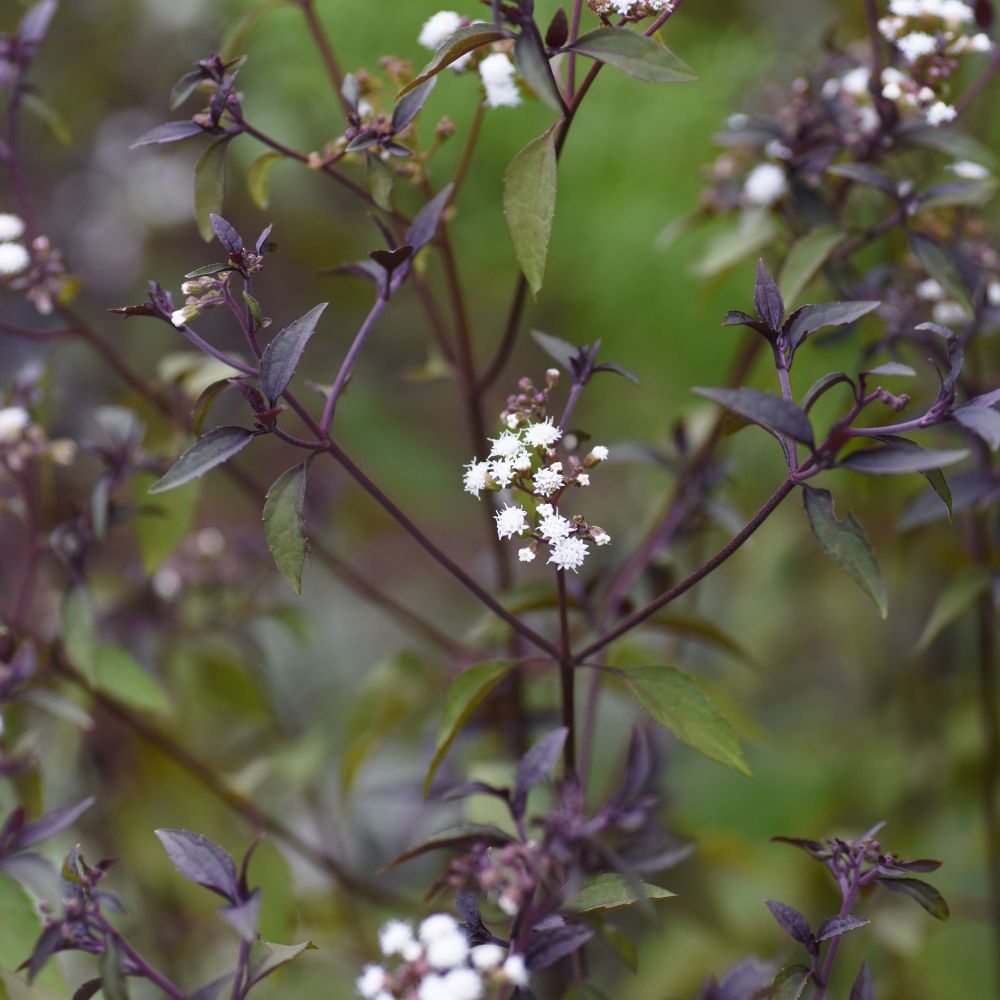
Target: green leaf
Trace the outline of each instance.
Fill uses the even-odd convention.
[[[456,678],[445,695],[444,710],[433,757],[423,786],[423,795],[427,794],[437,769],[457,735],[476,709],[493,689],[516,665],[516,661],[504,660],[491,660],[471,666]]]
[[[958,266],[952,253],[949,248],[926,236],[910,232],[910,247],[928,275],[938,281],[953,299],[960,303],[971,316],[973,309],[970,293],[960,274]]]
[[[104,1000],[129,1000],[127,984],[122,964],[122,954],[120,948],[114,938],[106,935],[104,950],[98,962],[98,967],[101,978],[101,990]]]
[[[668,729],[680,740],[707,757],[732,768],[750,778],[751,773],[733,729],[692,678],[673,668],[660,666],[646,666],[627,669],[622,672],[625,681],[640,705],[656,722]]]
[[[477,22],[465,27],[460,28],[442,43],[431,60],[416,77],[407,84],[397,95],[397,101],[406,94],[465,54],[490,43],[504,39],[508,35],[490,22]]]
[[[5,874],[0,873],[0,969],[14,969],[30,954],[42,928],[39,912],[31,898],[21,885]]]
[[[701,255],[692,266],[692,273],[703,278],[713,277],[727,270],[748,257],[757,254],[771,243],[778,234],[778,228],[773,218],[764,210],[742,212],[738,217],[727,220],[723,226],[714,232]]]
[[[254,436],[252,432],[238,426],[222,426],[201,437],[196,444],[183,453],[165,474],[147,490],[149,494],[161,493],[189,483],[237,454],[250,443]]]
[[[964,459],[969,455],[967,450],[934,450],[919,448],[888,446],[864,449],[853,452],[841,461],[840,465],[856,472],[875,475],[899,475],[938,469],[943,466],[954,464]]]
[[[68,147],[72,145],[72,135],[68,124],[61,114],[36,94],[26,89],[21,96],[22,105],[40,121],[46,126],[52,136],[61,146]]]
[[[883,619],[887,617],[888,609],[886,592],[874,551],[862,526],[850,513],[844,521],[837,519],[832,494],[827,490],[803,486],[803,495],[805,510],[814,535],[823,551],[835,562],[843,568],[874,601]]]
[[[204,389],[198,397],[193,407],[191,417],[191,429],[194,434],[198,435],[202,433],[204,424],[212,405],[221,393],[231,386],[232,382],[228,377],[213,382]]]
[[[992,575],[987,569],[978,569],[966,574],[951,582],[937,600],[927,620],[924,628],[915,646],[915,652],[924,652],[943,630],[953,623],[981,597],[989,591],[992,584]]]
[[[147,495],[156,478],[154,474],[140,473],[132,479],[132,493],[136,508],[133,524],[143,569],[150,578],[178,548],[192,530],[200,494],[200,484],[192,483],[175,491],[169,500],[150,500]]]
[[[96,688],[112,696],[115,700],[141,711],[160,714],[169,712],[172,706],[162,687],[126,650],[110,645],[101,645],[97,650],[96,667],[93,683]]]
[[[366,158],[366,167],[369,189],[376,204],[385,211],[392,211],[391,195],[395,178],[395,174],[383,160],[380,156],[374,153],[369,153]]]
[[[829,257],[832,252],[845,238],[844,234],[828,226],[823,226],[812,230],[796,241],[789,250],[781,270],[778,283],[785,301],[791,306],[795,304],[811,280]]]
[[[654,40],[638,32],[616,27],[602,27],[581,36],[567,49],[608,64],[628,75],[646,82],[659,83],[691,82],[697,79],[695,72],[668,49]]]
[[[557,112],[562,113],[566,110],[562,96],[554,78],[542,39],[533,23],[529,22],[522,30],[515,43],[514,50],[515,63],[523,79],[531,89],[544,103]]]
[[[219,49],[219,56],[225,62],[231,61],[243,53],[250,35],[257,23],[266,13],[288,4],[292,0],[266,0],[247,11],[230,26],[225,33]]]
[[[247,966],[247,990],[254,985],[280,968],[292,962],[308,950],[316,950],[316,946],[310,941],[292,945],[275,944],[259,938],[251,945]]]
[[[222,213],[225,188],[225,158],[232,136],[223,136],[212,143],[203,153],[196,164],[194,186],[195,217],[200,235],[205,242],[209,242],[216,237],[209,216]]]
[[[309,542],[305,533],[304,505],[306,484],[306,465],[303,463],[284,472],[267,492],[263,513],[266,540],[275,563],[297,595],[301,596],[301,579]]]
[[[774,394],[747,388],[728,389],[695,387],[692,391],[717,403],[729,410],[778,435],[785,435],[809,445],[813,444],[813,432],[807,416],[799,406]]]
[[[793,965],[782,968],[771,982],[771,991],[766,995],[773,1000],[802,1000],[811,978],[811,971],[803,965]]]
[[[921,193],[918,212],[956,206],[964,207],[971,206],[983,206],[993,199],[996,193],[998,180],[992,177],[968,182],[954,182],[937,185]]]
[[[921,880],[910,878],[901,878],[879,877],[876,881],[882,886],[890,891],[906,895],[913,899],[930,914],[941,921],[946,921],[950,915],[948,904],[938,890],[929,884]]]
[[[63,610],[63,632],[62,639],[65,652],[71,663],[91,682],[95,681],[98,649],[97,629],[90,594],[86,587],[81,584],[73,588],[66,597]]]
[[[517,261],[534,295],[540,291],[543,282],[556,204],[557,173],[554,131],[549,129],[545,134],[529,143],[513,158],[506,171],[504,181],[503,208]]]
[[[268,151],[257,157],[251,164],[247,171],[246,180],[248,191],[255,205],[262,210],[269,208],[269,200],[268,176],[272,167],[278,162],[284,158],[284,154],[276,151]]]
[[[896,134],[902,142],[939,151],[957,160],[968,160],[992,168],[996,163],[996,158],[990,149],[971,136],[951,128],[943,128],[938,126],[918,125],[902,129]]]
[[[314,333],[319,320],[327,306],[325,302],[319,304],[278,333],[264,350],[260,365],[260,379],[261,387],[272,406],[285,390],[292,378],[308,342]]]
[[[615,873],[603,873],[587,878],[583,883],[577,895],[567,905],[574,910],[594,914],[625,907],[637,902],[638,897],[629,884],[622,876]],[[640,885],[646,893],[646,898],[651,900],[672,898],[675,894],[663,888],[643,881]]]

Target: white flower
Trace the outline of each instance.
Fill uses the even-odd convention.
[[[455,11],[440,11],[433,15],[424,23],[418,38],[418,43],[422,46],[433,51],[438,49],[441,45],[445,41],[462,26],[462,17]]]
[[[750,204],[765,206],[770,205],[779,199],[787,192],[788,186],[784,171],[776,165],[764,163],[757,166],[749,173],[745,181],[743,191],[744,197]]]
[[[947,326],[963,324],[970,318],[962,304],[952,301],[943,301],[935,304],[932,311],[933,318],[936,323]]]
[[[478,498],[481,491],[487,487],[487,479],[490,467],[488,462],[479,462],[474,459],[464,467],[463,486],[465,491]]]
[[[519,987],[523,987],[527,985],[528,977],[526,966],[523,957],[518,954],[513,954],[508,957],[504,963],[503,967],[503,971],[509,982]]]
[[[455,932],[458,928],[457,922],[450,914],[441,913],[428,916],[421,924],[419,930],[419,939],[426,945],[435,939]]]
[[[509,430],[516,430],[520,422],[519,414],[515,413],[508,413],[504,419],[505,422]]]
[[[5,242],[0,244],[0,277],[16,275],[27,269],[31,262],[30,255],[23,245],[15,243]]]
[[[522,472],[527,472],[531,470],[532,464],[531,458],[527,451],[520,454],[515,460],[513,465],[516,470]]]
[[[489,469],[490,473],[500,487],[505,489],[512,482],[514,475],[514,466],[512,462],[505,460],[503,461],[494,461],[489,463]]]
[[[575,478],[576,484],[581,487],[586,487],[590,485],[590,476],[586,473],[578,473]]]
[[[464,933],[457,929],[450,933],[436,938],[426,945],[426,958],[431,967],[437,969],[452,969],[464,962],[468,954],[468,943]]]
[[[909,62],[914,62],[924,56],[935,52],[937,48],[937,42],[934,36],[922,31],[915,31],[897,39],[895,43],[905,59]]]
[[[772,139],[765,144],[765,152],[770,156],[776,159],[787,159],[791,158],[793,151],[786,145],[777,139]]]
[[[890,41],[894,41],[898,36],[904,27],[906,22],[904,18],[899,16],[889,16],[881,18],[878,22],[879,31],[884,38]]]
[[[174,326],[179,328],[186,325],[201,313],[197,305],[190,304],[174,311],[171,315],[171,321]]]
[[[870,105],[865,104],[857,109],[857,121],[860,132],[867,133],[874,131],[880,125],[880,120],[877,111]]]
[[[994,46],[989,36],[984,33],[979,33],[967,39],[966,46],[966,50],[970,52],[982,53],[991,51]]]
[[[452,1000],[450,993],[446,988],[444,977],[437,974],[432,974],[425,977],[419,985],[417,994],[418,1000]]]
[[[526,510],[518,505],[507,505],[495,515],[498,535],[500,539],[522,534],[527,529]]]
[[[994,280],[989,282],[987,289],[987,300],[990,305],[995,307],[1000,306],[1000,281]]]
[[[942,0],[937,5],[937,16],[941,17],[950,27],[957,27],[961,24],[973,21],[974,13],[971,7],[962,0]]]
[[[13,406],[0,409],[0,441],[12,441],[20,438],[23,431],[30,423],[29,413],[24,408],[17,406]]]
[[[379,933],[379,942],[382,953],[386,956],[401,954],[415,941],[412,927],[408,922],[400,920],[389,920],[381,929]]]
[[[527,563],[532,562],[536,557],[536,552],[531,547],[526,547],[519,550],[518,555],[519,561]]]
[[[506,950],[495,944],[484,944],[474,947],[471,951],[472,964],[478,969],[489,970],[499,967],[504,960]]]
[[[483,983],[478,973],[471,968],[455,968],[445,975],[443,984],[448,993],[449,1000],[480,1000],[483,995]]]
[[[985,167],[977,163],[967,161],[959,161],[950,165],[946,168],[959,177],[963,179],[973,179],[975,180],[984,179],[990,176],[990,171]]]
[[[545,421],[529,425],[524,434],[524,441],[528,446],[549,448],[562,437],[562,430],[554,425],[551,418],[547,418]]]
[[[954,120],[958,114],[955,107],[948,105],[941,101],[938,101],[926,110],[925,117],[929,125],[936,126]]]
[[[940,283],[931,277],[917,284],[915,291],[917,297],[924,300],[933,301],[941,299],[944,295],[944,290]]]
[[[538,527],[543,538],[549,541],[554,542],[568,537],[573,527],[571,522],[553,510],[552,505],[542,505],[538,508],[541,518]],[[548,512],[543,512],[544,508],[548,508]]]
[[[864,66],[858,66],[848,72],[841,77],[840,82],[841,87],[845,92],[854,96],[860,96],[867,93],[870,79],[870,72],[868,68]]]
[[[172,601],[179,595],[183,588],[183,580],[178,572],[170,566],[165,566],[156,571],[152,578],[151,584],[154,592],[161,600]]]
[[[611,541],[611,536],[601,528],[595,527],[591,529],[591,537],[599,547],[609,544]]]
[[[513,107],[521,104],[521,96],[515,81],[515,69],[513,64],[505,53],[493,53],[485,58],[479,66],[480,73],[486,92],[486,104],[490,107]]]
[[[25,225],[23,221],[19,216],[9,213],[0,213],[0,241],[4,242],[18,240],[24,233],[25,229]]]
[[[590,451],[588,461],[592,460],[595,462],[599,462],[607,460],[609,456],[609,450],[606,446],[600,445],[596,445]]]
[[[540,469],[534,476],[534,491],[543,496],[548,496],[560,488],[565,483],[561,473],[562,463],[556,462],[549,467]]]
[[[589,551],[588,547],[583,540],[577,537],[568,537],[557,540],[553,545],[548,563],[554,563],[558,569],[576,571],[583,563]]]
[[[357,979],[355,985],[358,993],[368,1000],[373,1000],[382,990],[386,977],[385,969],[379,965],[369,964],[364,969],[361,975]]]
[[[512,460],[519,456],[524,449],[524,447],[519,434],[504,432],[499,438],[490,439],[493,446],[490,453],[490,458],[507,459]]]

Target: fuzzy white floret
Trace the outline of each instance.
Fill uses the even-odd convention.
[[[19,216],[9,213],[0,213],[0,242],[5,242],[17,240],[25,233],[25,225],[23,220]]]
[[[506,954],[505,949],[496,944],[489,943],[474,947],[471,951],[472,964],[478,969],[487,970],[498,968],[504,960]]]
[[[490,466],[488,462],[480,462],[474,459],[464,467],[463,486],[465,491],[478,498],[481,491],[486,488]]]
[[[571,570],[575,573],[583,563],[589,551],[588,547],[583,540],[577,537],[570,537],[557,540],[553,545],[548,563],[554,563],[559,570]]]
[[[915,31],[897,39],[895,43],[906,60],[910,62],[914,62],[922,57],[932,53],[937,50],[937,42],[933,35],[920,31]]]
[[[418,43],[429,50],[435,50],[462,26],[462,19],[458,12],[443,10],[433,15],[424,23],[418,38]]]
[[[776,165],[764,163],[757,166],[747,175],[744,185],[743,191],[745,199],[751,204],[765,206],[771,205],[787,192],[788,186],[784,171]]]
[[[27,269],[31,261],[30,255],[24,246],[17,243],[5,242],[0,244],[0,276],[12,276],[20,273]]]
[[[382,990],[386,977],[385,969],[378,965],[370,964],[363,969],[362,973],[357,979],[355,984],[358,994],[368,1000],[373,1000]]]
[[[0,409],[0,441],[11,441],[20,438],[23,431],[30,424],[30,418],[28,413],[23,407],[13,406]]]
[[[561,473],[563,463],[557,462],[548,467],[540,469],[535,475],[533,482],[535,492],[543,496],[549,496],[563,485],[564,479]]]
[[[519,550],[518,555],[519,561],[527,563],[534,561],[536,557],[536,553],[531,547],[526,547]]]
[[[941,101],[937,101],[926,110],[925,117],[929,125],[937,126],[955,119],[957,115],[956,108]]]
[[[528,446],[549,448],[562,437],[562,430],[554,425],[550,417],[544,421],[529,425],[524,433],[524,441]]]
[[[379,942],[382,953],[387,956],[401,954],[407,946],[415,941],[412,927],[408,922],[400,920],[389,920],[381,929],[379,933]]]
[[[495,514],[498,536],[502,539],[522,534],[528,527],[526,519],[527,513],[525,509],[518,505],[508,505]]]
[[[503,967],[503,971],[509,982],[519,987],[523,987],[527,985],[528,979],[527,969],[522,955],[515,954],[508,957],[504,963]]]
[[[515,80],[515,66],[505,53],[492,53],[483,60],[479,67],[480,74],[486,91],[486,104],[490,107],[513,107],[521,104],[521,96]]]

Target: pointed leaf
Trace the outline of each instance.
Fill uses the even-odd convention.
[[[732,727],[710,701],[693,679],[671,667],[649,666],[623,670],[623,678],[642,708],[658,723],[668,729],[680,740],[711,759],[733,768],[746,776],[751,777],[749,768]]]
[[[437,738],[434,752],[423,787],[423,794],[427,794],[437,769],[451,745],[464,725],[490,692],[516,665],[516,661],[504,660],[494,660],[473,665],[459,675],[446,692],[442,719]]]
[[[131,144],[130,149],[135,149],[146,145],[176,142],[202,134],[204,128],[190,120],[185,120],[166,123],[149,130]]]
[[[802,1000],[811,979],[811,971],[806,967],[799,964],[782,968],[772,981],[770,992],[766,995],[773,1000]]]
[[[799,406],[773,394],[747,388],[730,389],[696,387],[692,391],[716,402],[750,421],[759,425],[777,435],[786,435],[811,446],[813,442],[813,432],[807,416]]]
[[[849,1000],[876,1000],[874,984],[870,969],[867,962],[863,962],[851,989]]]
[[[632,905],[639,898],[625,879],[617,873],[603,873],[585,878],[576,896],[566,904],[574,911],[595,914]],[[659,886],[644,882],[641,887],[645,890],[647,899],[654,900],[672,898],[675,894]]]
[[[503,208],[516,259],[533,294],[537,295],[543,283],[556,204],[557,175],[554,130],[550,130],[523,148],[508,165],[504,180]]]
[[[268,208],[270,201],[268,178],[271,168],[278,162],[284,158],[284,154],[276,151],[268,151],[257,157],[251,164],[247,171],[246,177],[247,189],[255,205],[262,210]]]
[[[541,38],[533,22],[528,22],[523,28],[515,43],[514,50],[514,59],[521,76],[531,89],[544,103],[557,112],[561,113],[566,109],[561,93],[553,75],[548,56]]]
[[[382,868],[381,873],[389,871],[414,858],[436,850],[460,848],[482,843],[492,846],[498,846],[511,842],[512,836],[496,827],[472,824],[467,824],[460,827],[447,829],[422,840],[408,848]]]
[[[562,753],[569,731],[564,727],[560,727],[542,738],[527,751],[518,763],[513,801],[513,807],[516,815],[522,815],[525,798],[530,790],[548,777]]]
[[[526,964],[529,969],[536,970],[547,968],[563,958],[579,950],[595,934],[591,928],[583,924],[566,923],[560,926],[535,931],[528,940],[524,953]]]
[[[996,451],[1000,446],[1000,413],[988,406],[968,405],[953,411],[952,416],[954,420],[986,442],[992,451]]]
[[[785,308],[781,293],[774,279],[766,269],[763,259],[759,259],[756,274],[754,300],[755,308],[759,317],[771,329],[776,331],[781,328]]]
[[[260,377],[261,387],[272,406],[286,389],[294,374],[309,340],[314,333],[320,318],[328,304],[322,302],[277,334],[268,345],[263,354],[260,365]]]
[[[792,906],[775,900],[764,900],[766,905],[783,931],[795,940],[812,949],[813,935],[808,922],[804,916]]]
[[[570,50],[608,64],[628,75],[646,82],[662,83],[690,82],[698,78],[695,72],[668,49],[653,39],[638,32],[616,27],[602,27],[583,35],[566,48]]]
[[[258,939],[251,947],[247,967],[247,991],[254,985],[280,968],[292,962],[308,950],[316,950],[316,946],[310,941],[292,945],[277,944]]]
[[[929,276],[935,279],[965,310],[971,316],[973,311],[973,307],[969,290],[962,278],[957,262],[952,251],[946,246],[928,237],[918,233],[909,233],[910,247]]]
[[[155,831],[169,858],[179,873],[189,880],[219,894],[231,902],[239,898],[238,878],[235,865],[229,854],[205,836],[184,830],[160,828]]]
[[[835,175],[845,177],[867,186],[873,187],[893,197],[897,195],[897,185],[895,181],[882,171],[872,166],[860,163],[844,163],[829,167],[828,172]]]
[[[880,301],[844,301],[805,306],[799,309],[783,331],[787,343],[791,349],[797,348],[805,338],[815,331],[826,327],[846,325],[854,322],[871,312],[880,305]]]
[[[73,825],[77,819],[92,807],[97,799],[93,797],[89,797],[77,803],[55,810],[21,827],[8,846],[10,852],[19,851],[47,840]]]
[[[788,251],[779,276],[778,283],[786,303],[794,305],[815,275],[827,260],[832,252],[845,239],[844,234],[828,226],[822,226],[812,230],[797,240]]]
[[[573,361],[581,352],[580,348],[564,340],[537,330],[531,330],[531,336],[546,354],[554,360],[569,374],[573,374],[574,369]]]
[[[855,917],[851,915],[838,915],[823,921],[816,933],[816,940],[822,942],[842,935],[850,931],[862,928],[870,924],[870,920]]]
[[[243,241],[235,227],[220,215],[213,213],[209,215],[209,222],[216,237],[230,255],[242,252],[244,248]]]
[[[259,889],[255,889],[245,900],[220,908],[218,912],[221,918],[235,930],[245,942],[252,943],[257,939],[260,919],[261,901],[261,893]]]
[[[266,540],[275,563],[297,595],[301,595],[301,579],[306,556],[309,547],[305,529],[304,506],[306,483],[306,466],[304,463],[284,472],[267,492],[263,513]]]
[[[852,392],[856,392],[856,388],[852,379],[843,372],[832,372],[820,377],[810,388],[803,397],[801,405],[807,413],[821,395],[838,383],[848,383],[852,388]]]
[[[163,714],[171,710],[171,702],[160,684],[124,649],[110,645],[100,645],[97,652],[94,686],[112,696],[116,701],[142,712]]]
[[[205,242],[210,242],[214,236],[210,215],[222,212],[225,189],[225,158],[232,136],[224,136],[211,144],[204,152],[197,162],[195,169],[194,189],[195,217],[200,235]]]
[[[442,43],[431,60],[412,81],[407,84],[397,95],[398,100],[465,54],[483,46],[504,39],[508,35],[493,23],[477,22],[467,26],[460,28]]]
[[[454,185],[449,183],[439,191],[437,195],[425,204],[414,217],[406,235],[404,242],[412,246],[414,255],[424,246],[433,239],[445,209],[451,197]]]
[[[101,989],[104,1000],[128,1000],[129,995],[125,975],[123,969],[123,957],[119,946],[113,937],[105,936],[104,950],[99,961],[98,966],[101,978]]]
[[[874,551],[863,528],[850,513],[844,521],[837,519],[832,494],[827,490],[803,486],[803,495],[805,510],[814,535],[823,551],[847,572],[874,601],[883,619],[887,616],[888,609],[886,593]]]
[[[83,584],[78,584],[67,595],[63,609],[63,630],[62,641],[64,650],[71,663],[91,682],[95,680],[98,644],[98,640],[93,608],[89,592]]]
[[[963,575],[950,583],[938,598],[927,620],[924,628],[915,646],[915,652],[924,652],[938,635],[978,601],[980,597],[989,592],[992,584],[992,575],[987,569],[979,569]]]
[[[860,373],[865,376],[915,377],[917,373],[913,368],[907,365],[895,362],[889,362],[867,371]]]
[[[944,921],[948,919],[950,914],[947,902],[933,886],[920,880],[907,878],[890,878],[880,877],[876,881],[890,891],[906,895],[913,899],[929,913],[937,919]]]
[[[905,474],[930,470],[957,463],[969,456],[966,450],[931,450],[889,446],[885,447],[864,449],[852,453],[838,463],[844,467],[864,474]]]
[[[392,132],[399,132],[406,128],[415,118],[420,111],[436,85],[437,77],[432,77],[406,93],[396,104],[393,110],[391,121]]]
[[[250,443],[254,436],[252,432],[238,426],[222,426],[201,437],[198,442],[180,456],[167,472],[147,490],[151,494],[161,493],[183,485],[203,475],[211,469],[223,463],[241,451]]]

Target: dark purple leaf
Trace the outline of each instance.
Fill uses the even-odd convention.
[[[806,413],[795,404],[773,394],[747,388],[730,389],[695,387],[693,391],[715,402],[777,435],[785,435],[812,446],[813,442],[813,432]]]
[[[855,382],[844,372],[832,372],[820,377],[810,388],[803,397],[801,405],[807,413],[815,403],[824,393],[835,385],[841,383],[849,384],[852,388],[852,392],[856,392]]]
[[[219,915],[248,943],[254,942],[258,934],[261,904],[261,895],[260,890],[256,888],[245,900],[219,909]]]
[[[261,359],[260,370],[260,380],[263,391],[272,404],[280,397],[292,379],[307,344],[314,332],[327,303],[321,303],[295,321],[276,335],[266,348]]]
[[[74,992],[72,1000],[90,1000],[101,989],[102,981],[99,977],[85,982]]]
[[[366,129],[354,137],[348,144],[346,148],[346,152],[359,152],[370,148],[379,143],[380,136],[377,130],[373,129]]]
[[[148,492],[154,494],[164,492],[186,484],[226,461],[241,451],[253,440],[254,434],[250,431],[238,426],[222,426],[204,435],[190,448],[182,454],[160,479],[149,488]]]
[[[442,43],[431,60],[416,77],[399,92],[398,100],[468,52],[508,37],[508,33],[495,24],[484,22],[477,22],[470,25],[460,28]]]
[[[433,198],[424,205],[414,217],[403,242],[412,245],[414,254],[433,239],[442,215],[451,196],[454,184],[449,183]]]
[[[851,915],[837,915],[823,921],[816,933],[816,940],[822,942],[842,935],[847,932],[865,927],[871,922],[867,919],[857,918]]]
[[[526,83],[545,104],[560,114],[565,111],[565,103],[552,71],[547,53],[539,32],[533,21],[529,21],[523,27],[514,45],[514,59],[517,67]]]
[[[756,272],[754,299],[755,308],[759,317],[771,330],[776,331],[780,330],[784,314],[784,303],[779,289],[773,278],[766,269],[763,259],[759,259]]]
[[[185,74],[174,84],[170,94],[170,110],[177,110],[191,95],[205,77],[201,70],[195,70]]]
[[[412,257],[413,247],[409,245],[404,245],[393,250],[387,250],[383,249],[372,251],[369,256],[390,274]]]
[[[903,474],[928,471],[959,462],[968,456],[968,452],[964,450],[930,450],[892,446],[866,449],[852,453],[838,464],[853,471],[868,474]]]
[[[783,931],[797,941],[807,946],[811,952],[814,948],[814,939],[808,922],[804,916],[792,906],[775,900],[765,900],[766,905]]]
[[[258,237],[255,246],[255,252],[259,255],[263,252],[273,228],[273,224],[268,224]]]
[[[988,444],[991,450],[996,451],[1000,446],[1000,413],[987,406],[967,405],[953,411],[952,416],[959,424],[979,437]]]
[[[568,38],[569,28],[568,20],[564,8],[560,7],[556,11],[547,29],[545,37],[545,44],[550,48],[556,49],[562,47],[566,42]]]
[[[360,87],[356,76],[352,73],[349,73],[344,76],[341,90],[341,94],[348,106],[356,112],[358,107],[360,96]]]
[[[43,41],[47,32],[58,5],[57,0],[41,0],[26,11],[19,24],[17,33],[19,41],[26,47],[36,47]]]
[[[580,924],[567,923],[561,926],[535,932],[528,941],[525,951],[525,959],[527,967],[533,970],[544,969],[581,948],[595,933],[590,927]]]
[[[238,897],[238,885],[235,864],[227,852],[203,835],[177,829],[157,829],[155,832],[171,861],[180,874],[189,880],[219,894],[231,902],[235,902]]]
[[[847,178],[882,191],[895,198],[898,189],[895,181],[885,173],[871,166],[859,163],[845,163],[828,167],[828,173]]]
[[[54,923],[43,930],[33,949],[31,955],[25,964],[28,971],[28,981],[32,982],[45,965],[50,957],[58,950],[63,941],[63,925],[59,923]]]
[[[441,797],[443,801],[454,801],[477,794],[491,795],[500,798],[505,801],[509,799],[509,789],[497,787],[481,781],[469,781],[453,787],[444,792]]]
[[[414,858],[436,850],[464,847],[479,843],[497,846],[510,842],[513,837],[498,828],[484,825],[469,824],[464,826],[443,831],[417,843],[404,851],[382,868],[382,872],[389,871]]]
[[[207,984],[190,994],[189,1000],[215,1000],[225,985],[232,979],[233,973],[228,972]]]
[[[775,836],[770,838],[771,842],[787,844],[796,847],[805,851],[818,860],[824,861],[830,857],[831,853],[829,847],[818,841],[804,838],[797,838],[782,836]]]
[[[641,386],[638,376],[628,369],[614,363],[607,362],[592,366],[591,373],[604,372],[609,372],[617,374],[625,378],[637,386]]]
[[[926,873],[938,870],[943,862],[933,859],[916,859],[912,860],[892,859],[885,859],[879,867],[881,871],[888,872],[892,869],[907,872]]]
[[[773,332],[769,329],[767,325],[756,318],[746,313],[739,310],[730,310],[721,324],[726,327],[739,326],[747,326],[762,334],[767,340],[773,340]]]
[[[863,962],[851,989],[849,1000],[876,1000],[873,980],[870,969],[867,962]]]
[[[225,219],[219,215],[211,212],[209,219],[213,231],[220,242],[230,255],[241,253],[244,249],[244,243],[236,229]]]
[[[560,727],[547,735],[532,746],[519,761],[516,776],[512,808],[516,815],[523,815],[523,808],[529,790],[548,777],[562,753],[568,734],[568,728]]]
[[[140,136],[129,148],[133,149],[148,145],[169,143],[184,140],[200,134],[204,131],[201,126],[189,120],[165,123],[152,129]]]
[[[209,109],[212,125],[218,126],[226,107],[234,86],[236,77],[236,71],[231,74],[225,76],[210,100]]]
[[[11,842],[11,850],[21,850],[50,838],[74,824],[79,817],[93,806],[96,800],[93,796],[80,802],[54,811],[36,820],[21,827]]]
[[[880,305],[880,301],[845,301],[804,306],[796,311],[786,324],[782,332],[790,349],[794,350],[812,333],[822,328],[846,325],[854,322],[875,309]]]
[[[152,303],[147,302],[135,305],[109,308],[108,312],[129,317],[142,316],[156,318],[163,318],[159,310]]]
[[[973,310],[969,287],[962,273],[961,263],[953,249],[920,233],[909,233],[910,248],[927,273],[946,289],[949,295],[963,306],[971,316]]]
[[[750,1000],[757,997],[771,982],[776,970],[773,963],[760,961],[754,957],[743,961],[727,971],[718,984],[718,1000]]]
[[[906,895],[913,899],[931,915],[942,921],[947,920],[950,914],[948,904],[940,893],[931,885],[920,880],[908,878],[895,878],[879,877],[876,881],[890,891]]]
[[[531,336],[546,354],[554,360],[569,374],[574,374],[574,360],[580,356],[581,349],[561,339],[537,330],[531,330]]]
[[[391,126],[394,133],[400,132],[408,126],[418,114],[437,83],[437,76],[430,78],[409,92],[400,99],[394,108],[391,121]]]

